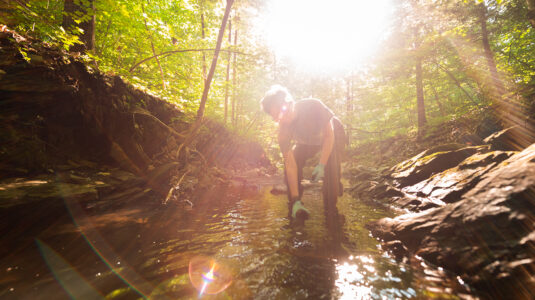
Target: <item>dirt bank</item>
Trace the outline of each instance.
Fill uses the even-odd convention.
[[[0,34],[0,152],[0,209],[2,222],[0,228],[3,245],[14,245],[20,239],[31,241],[33,236],[66,214],[64,201],[76,201],[89,210],[112,210],[134,201],[150,202],[156,207],[173,204],[191,208],[203,192],[218,186],[231,186],[236,190],[247,189],[247,178],[239,175],[247,170],[257,175],[272,170],[263,150],[259,144],[239,138],[216,122],[205,120],[195,135],[190,135],[190,118],[173,105],[132,87],[117,76],[104,75],[82,58],[2,27]],[[3,246],[0,250],[4,254],[14,250]],[[37,215],[26,212],[39,210]]]

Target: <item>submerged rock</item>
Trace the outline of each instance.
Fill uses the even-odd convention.
[[[418,213],[401,215],[395,218],[385,218],[367,225],[373,234],[387,241],[401,241],[408,250],[435,264],[442,266],[459,274],[466,281],[474,286],[495,296],[513,298],[532,298],[535,285],[533,278],[535,271],[535,144],[499,163],[500,158],[508,157],[510,152],[493,152],[481,155],[478,160],[466,161],[458,167],[458,171],[471,169],[473,173],[467,177],[474,178],[480,175],[480,181],[462,196],[460,201]],[[478,169],[476,161],[492,161],[482,169]],[[499,164],[484,174],[483,170],[494,164]]]

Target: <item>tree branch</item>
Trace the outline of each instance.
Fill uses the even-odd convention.
[[[459,81],[452,72],[438,62],[437,61],[433,61],[434,64],[446,73],[455,84],[464,94],[472,103],[477,106],[479,105],[468,92],[464,89]]]
[[[230,13],[234,0],[227,0],[227,2],[220,29],[218,33],[215,50],[213,56],[211,65],[207,75],[199,107],[197,111],[197,116],[196,123],[200,123],[203,117],[205,108],[212,79],[215,72],[216,67],[219,53],[221,49],[221,46],[225,29]]]
[[[180,50],[176,50],[166,51],[152,56],[144,59],[133,65],[129,70],[130,73],[140,65],[149,60],[160,57],[161,56],[167,56],[174,53],[193,52],[216,51],[215,50],[217,49],[184,49]],[[219,50],[221,51],[230,53],[234,53],[244,55],[250,55],[239,51],[224,49]]]

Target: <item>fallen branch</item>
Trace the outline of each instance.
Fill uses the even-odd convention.
[[[186,137],[183,134],[179,133],[156,117],[149,112],[141,108],[136,107],[131,113],[132,113],[134,125],[136,124],[135,117],[136,113],[138,115],[142,115],[147,117],[154,121],[154,122],[163,128],[164,128],[171,134],[177,137],[182,139]]]
[[[197,154],[198,156],[199,154],[199,156],[203,162],[205,167],[209,166],[208,165],[208,163],[206,159],[202,153],[195,149],[192,149],[191,151]]]
[[[168,200],[170,199],[173,194],[173,192],[175,189],[179,189],[179,187],[182,182],[185,178],[185,177],[190,171],[191,170],[187,170],[181,177],[175,185],[176,186],[171,187],[168,193],[166,198],[163,202],[164,205],[167,204]],[[189,203],[191,203],[190,201]]]
[[[177,150],[175,156],[177,160],[179,156],[181,151],[183,147],[190,148],[188,147],[193,140],[195,136],[198,132],[204,123],[202,119],[199,123],[199,121],[194,122],[186,132],[182,133],[185,136],[182,143],[179,146]]]

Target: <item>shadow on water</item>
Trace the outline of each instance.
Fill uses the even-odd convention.
[[[312,215],[303,227],[288,227],[286,196],[271,195],[267,187],[242,197],[218,190],[209,191],[191,210],[175,204],[157,208],[142,204],[106,213],[87,211],[75,201],[65,201],[75,224],[59,223],[39,234],[37,242],[21,248],[0,261],[4,275],[0,283],[2,297],[35,299],[86,298],[79,291],[91,290],[86,296],[95,294],[111,299],[127,299],[143,297],[158,299],[206,298],[211,299],[327,299],[458,298],[459,286],[455,278],[446,274],[439,269],[433,269],[416,260],[405,263],[398,263],[379,248],[378,243],[364,226],[367,222],[392,215],[383,209],[367,205],[346,195],[338,201],[338,210],[346,220],[334,226],[327,226],[323,212],[323,203],[318,189],[306,190],[303,200]],[[232,276],[232,282],[227,289],[215,295],[200,294],[191,284],[189,261],[199,257],[209,257]]]

